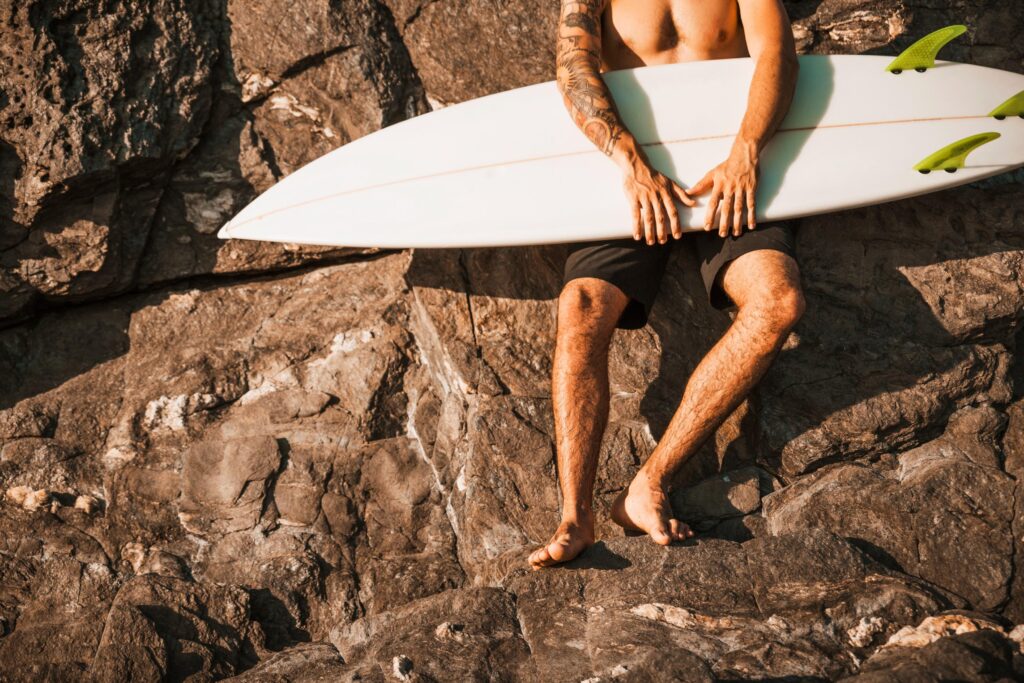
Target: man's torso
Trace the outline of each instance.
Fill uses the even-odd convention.
[[[736,0],[608,0],[602,16],[602,71],[668,63],[749,56]]]

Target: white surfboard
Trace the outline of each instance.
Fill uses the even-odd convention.
[[[352,142],[308,164],[262,194],[221,229],[219,237],[324,245],[389,248],[510,246],[630,237],[631,213],[622,189],[622,172],[575,127],[553,81],[464,102],[399,123]],[[1024,119],[1013,115],[998,121],[987,114],[1024,88],[1024,74],[943,61],[923,73],[885,71],[892,58],[876,56],[801,56],[797,94],[786,118],[763,154],[756,209],[759,221],[791,218],[880,203],[949,188],[1024,166]],[[743,117],[754,64],[750,57],[645,67],[603,74],[625,123],[643,145],[654,166],[686,188],[696,183],[707,171],[726,158]],[[962,138],[985,132],[998,132],[1001,138],[974,150],[956,173],[920,173],[913,167],[931,154]],[[703,229],[704,202],[692,210],[679,205],[681,221],[690,229]]]

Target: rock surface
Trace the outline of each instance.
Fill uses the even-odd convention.
[[[596,486],[599,542],[567,567],[530,573],[524,557],[553,532],[559,510],[549,386],[563,247],[388,253],[216,240],[216,228],[257,193],[327,150],[434,107],[552,78],[556,4],[535,2],[471,3],[458,0],[384,0],[268,2],[31,0],[0,11],[0,614],[0,681],[285,681],[1012,680],[1024,676],[1024,281],[1024,176],[1013,174],[929,197],[803,220],[796,245],[809,307],[766,378],[678,474],[672,507],[700,532],[695,540],[664,549],[609,522],[608,507],[650,452],[668,423],[690,372],[731,321],[708,307],[689,245],[677,247],[648,327],[616,333],[609,361],[613,403]],[[893,54],[927,31],[961,21],[972,28],[944,56],[1024,72],[1023,19],[1012,3],[800,0],[786,3],[800,51]]]

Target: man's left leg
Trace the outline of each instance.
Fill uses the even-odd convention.
[[[738,308],[730,328],[694,369],[686,386],[682,400],[659,443],[626,490],[619,495],[612,507],[612,519],[625,528],[647,532],[659,543],[668,544],[668,526],[672,513],[667,497],[667,487],[673,473],[685,462],[744,399],[764,374],[803,312],[804,304],[797,263],[789,254],[771,249],[761,249],[742,254],[727,264],[719,275],[722,287]]]

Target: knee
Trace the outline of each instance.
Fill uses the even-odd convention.
[[[558,320],[560,332],[593,335],[605,330],[609,337],[625,304],[618,299],[625,297],[614,286],[600,280],[579,278],[566,283],[558,299]]]
[[[776,300],[776,311],[779,322],[788,329],[793,328],[804,314],[806,307],[805,299],[801,289],[795,287],[784,290]]]
[[[758,318],[763,320],[769,332],[779,337],[784,337],[788,334],[801,318],[806,308],[806,303],[803,293],[799,287],[787,287],[782,289],[778,289],[750,302],[749,306],[758,312]]]

